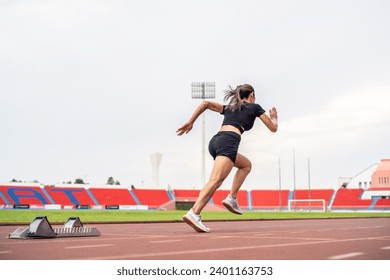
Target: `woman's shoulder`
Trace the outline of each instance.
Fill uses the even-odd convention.
[[[256,103],[246,103],[244,104],[248,106],[246,107],[257,109],[258,108],[262,108],[262,106],[260,104]]]
[[[261,114],[265,113],[265,111],[260,104],[256,103],[251,103],[251,108],[255,113],[258,116],[262,115]]]

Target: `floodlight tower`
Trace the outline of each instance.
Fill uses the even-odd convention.
[[[208,99],[215,98],[215,82],[192,82],[191,86],[192,92],[192,98],[195,99]],[[205,113],[203,113],[202,116],[202,139],[201,137],[202,145],[202,152],[201,150],[202,158],[202,184],[205,184]]]
[[[158,188],[159,186],[159,170],[162,157],[162,154],[157,152],[150,154],[150,156],[152,165],[153,177],[153,186],[154,188]]]

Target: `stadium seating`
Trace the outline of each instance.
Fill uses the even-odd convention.
[[[294,199],[304,199],[302,200],[314,199],[316,200],[321,199],[325,200],[325,205],[328,206],[329,206],[334,190],[330,189],[313,189],[311,190],[295,190],[295,194]]]
[[[166,190],[156,189],[133,189],[133,192],[136,197],[141,205],[148,205],[150,209],[151,208],[157,208],[161,205],[165,204],[170,201],[170,199]]]
[[[377,200],[375,205],[374,205],[373,209],[378,210],[385,210],[385,209],[389,210],[390,208],[390,200],[389,198],[385,199],[387,198],[381,198]]]
[[[341,188],[337,190],[332,206],[332,209],[369,209],[369,208],[373,201],[370,199],[363,200],[360,198],[364,190],[362,189],[347,189]]]
[[[174,194],[176,199],[182,200],[183,199],[196,200],[197,196],[198,197],[200,190],[188,190],[176,189],[178,190],[174,190]]]
[[[281,190],[280,192],[277,190],[252,190],[251,192],[252,204],[252,209],[276,209],[280,207],[285,208],[287,207],[288,202],[289,190]]]
[[[100,205],[137,205],[137,203],[132,196],[129,190],[130,189],[108,188],[96,188],[90,187],[90,191],[96,200],[99,204]]]
[[[0,185],[0,193],[3,195],[0,195],[0,204],[2,200],[5,204],[18,205],[22,204],[31,205],[40,205],[51,204],[49,199],[42,190],[42,188],[38,186],[30,185],[32,186],[26,185]]]
[[[323,199],[328,203],[330,202],[332,195],[334,191],[331,189],[313,189],[311,190],[295,190],[295,199]]]
[[[82,206],[92,206],[96,204],[85,188],[81,187],[67,187],[49,186],[45,186],[46,192],[50,195],[53,200],[55,204],[59,204],[65,206],[65,205]]]
[[[165,205],[170,204],[175,205],[173,201],[184,202],[194,202],[198,197],[200,190],[196,190],[176,189],[168,191],[160,189],[132,189],[117,187],[94,187],[81,185],[79,186],[72,185],[42,186],[37,184],[27,185],[6,184],[0,186],[0,205],[31,205],[39,207],[52,204],[75,208],[80,206],[93,207],[124,205],[146,206],[150,209],[158,209],[163,208],[168,209]],[[331,209],[338,210],[348,209],[351,210],[390,210],[390,201],[387,191],[384,196],[379,195],[371,197],[367,191],[364,196],[371,199],[362,199],[363,189],[347,189],[341,188],[336,191],[329,189],[313,189],[309,191],[299,189],[294,192],[287,190],[241,190],[238,194],[238,200],[240,205],[243,209],[256,210],[264,210],[287,209],[288,199],[324,199],[328,207],[331,202]],[[213,196],[209,205],[216,208],[223,208],[222,201],[229,194],[229,190],[217,190]]]
[[[4,205],[9,204],[5,197],[5,195],[4,197],[1,193],[0,195],[0,205]]]

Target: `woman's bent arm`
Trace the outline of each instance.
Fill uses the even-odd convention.
[[[199,116],[207,109],[209,109],[216,112],[222,112],[223,107],[224,106],[218,103],[205,100],[196,108],[196,109],[189,120],[182,126],[176,131],[177,135],[179,136],[185,133],[187,134],[192,128],[194,123]]]
[[[270,110],[269,111],[269,116],[265,114],[263,114],[259,117],[271,132],[276,132],[278,129],[278,115],[275,107],[274,107]]]

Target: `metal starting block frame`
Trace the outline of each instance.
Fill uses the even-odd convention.
[[[88,227],[84,227],[79,218],[80,217],[70,217],[65,223],[63,227],[52,227],[46,216],[38,216],[30,223],[29,227],[21,228],[17,229],[9,235],[9,239],[21,239],[44,238],[74,237],[100,236],[101,235],[100,231],[95,228]]]

